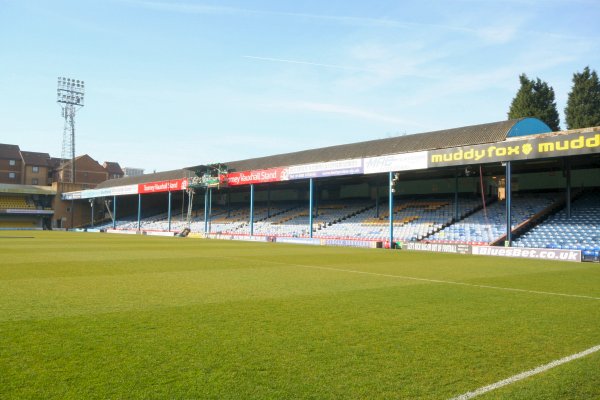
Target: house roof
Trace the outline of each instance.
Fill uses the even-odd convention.
[[[104,161],[103,166],[111,176],[115,174],[119,175],[123,175],[124,173],[118,162],[114,162]]]
[[[8,159],[21,160],[20,149],[18,145],[4,144],[0,144],[0,159]]]
[[[101,172],[106,173],[107,172],[104,167],[86,153],[75,158],[76,168],[79,168],[81,170],[83,164],[85,171],[90,171]],[[72,163],[72,159],[68,159],[62,164],[57,167],[57,169],[61,169],[66,167],[70,167]],[[60,159],[58,159],[60,165]]]
[[[21,153],[24,163],[28,165],[41,166],[49,166],[50,155],[47,153],[21,151]]]
[[[54,157],[50,157],[50,158],[48,161],[48,165],[56,169],[60,166],[62,159],[60,158]]]

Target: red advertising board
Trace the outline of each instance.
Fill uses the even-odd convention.
[[[230,186],[247,185],[252,184],[283,181],[287,179],[287,168],[271,168],[273,169],[255,170],[227,173],[227,184]]]
[[[153,182],[138,184],[138,193],[143,194],[163,192],[183,190],[187,188],[188,180],[184,178],[182,179],[163,181]]]

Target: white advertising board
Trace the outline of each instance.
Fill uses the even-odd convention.
[[[364,158],[364,173],[369,174],[396,171],[402,171],[423,169],[427,169],[428,152],[424,151],[422,152],[418,152],[397,154]]]

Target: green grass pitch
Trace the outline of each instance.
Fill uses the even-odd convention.
[[[81,399],[131,398],[212,399],[448,399],[600,344],[600,265],[587,263],[569,263],[411,252],[192,239],[61,232],[0,232],[0,398]],[[478,397],[484,399],[600,399],[600,351]],[[556,296],[551,292],[589,297]]]

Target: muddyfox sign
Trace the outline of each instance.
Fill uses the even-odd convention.
[[[459,166],[469,164],[478,164],[507,161],[546,158],[595,153],[600,153],[600,133],[597,131],[584,133],[556,135],[547,135],[543,137],[524,140],[512,140],[490,144],[452,148],[429,151],[428,167]]]

